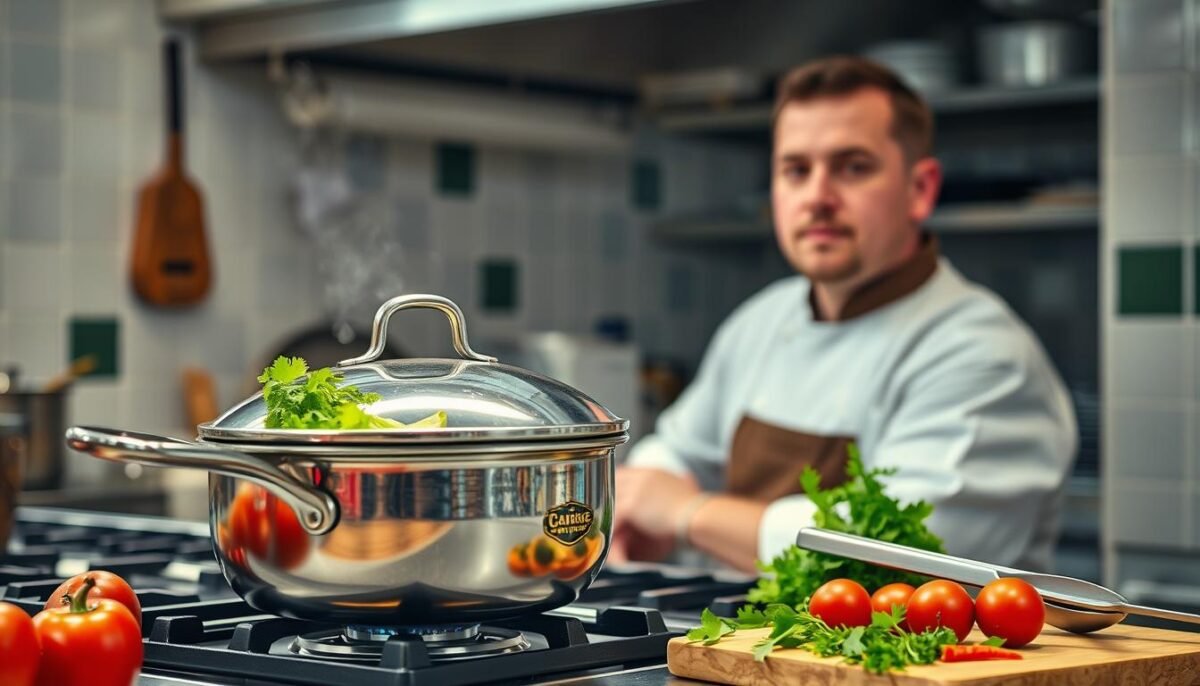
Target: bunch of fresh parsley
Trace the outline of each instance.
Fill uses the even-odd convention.
[[[786,605],[775,604],[761,612],[748,606],[740,609],[736,620],[718,617],[706,608],[702,615],[702,625],[689,631],[686,637],[692,641],[703,641],[705,645],[711,645],[737,630],[772,626],[772,632],[754,645],[755,660],[764,661],[774,648],[803,648],[823,657],[840,656],[849,664],[861,664],[865,670],[877,674],[892,670],[900,670],[909,665],[931,664],[940,657],[941,646],[957,644],[957,638],[952,630],[942,627],[919,633],[908,632],[900,626],[904,618],[904,607],[894,605],[891,613],[874,612],[871,625],[863,627],[831,627],[804,609],[796,610]],[[1004,639],[989,639],[987,645],[997,645]]]
[[[894,469],[864,470],[858,448],[852,443],[848,447],[847,482],[827,490],[819,489],[820,475],[809,466],[800,478],[804,491],[817,508],[814,518],[814,526],[930,551],[944,552],[942,541],[926,527],[925,520],[933,511],[933,506],[922,501],[903,506],[885,494],[878,478],[894,473]],[[825,582],[839,578],[853,579],[871,591],[893,582],[905,582],[917,587],[925,581],[923,577],[887,569],[868,563],[801,549],[792,545],[768,564],[758,563],[759,569],[769,574],[760,578],[748,595],[749,602],[765,605],[775,603],[796,607],[805,602]],[[836,508],[844,502],[850,518],[843,517]]]
[[[359,406],[376,402],[380,396],[374,393],[366,393],[351,385],[340,385],[344,378],[328,367],[309,372],[306,362],[301,358],[280,356],[257,379],[264,385],[263,394],[268,411],[265,421],[265,428],[314,429],[374,429],[440,427],[446,426],[446,414],[440,411],[411,424],[407,424],[368,413]]]

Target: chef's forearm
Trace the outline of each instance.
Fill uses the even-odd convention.
[[[766,507],[765,503],[727,495],[716,495],[707,501],[693,513],[688,526],[688,538],[691,545],[738,569],[749,572],[756,571],[755,563],[758,553],[759,529]]]

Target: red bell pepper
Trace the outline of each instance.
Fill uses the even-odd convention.
[[[130,686],[143,662],[143,646],[138,622],[126,606],[112,599],[100,598],[89,601],[88,595],[97,583],[89,574],[77,591],[69,595],[70,604],[44,610],[35,616],[33,622],[40,640],[42,654],[38,670],[37,686]]]
[[[1022,655],[1016,651],[995,646],[981,645],[956,645],[942,645],[941,650],[941,660],[948,663],[953,662],[959,662],[989,660],[1016,660],[1023,659]]]

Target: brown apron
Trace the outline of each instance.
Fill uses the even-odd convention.
[[[799,478],[809,464],[821,474],[821,488],[829,488],[846,482],[847,444],[855,439],[851,436],[823,436],[792,431],[744,416],[735,433],[731,446],[726,488],[728,493],[764,502],[770,502],[785,496],[803,492]],[[866,284],[856,291],[839,312],[823,319],[816,303],[814,291],[809,291],[813,320],[844,321],[859,317],[911,294],[931,278],[938,267],[939,243],[935,235],[922,234],[920,247],[912,259]]]
[[[847,445],[855,438],[848,436],[821,436],[793,431],[765,423],[745,415],[739,425],[732,440],[726,490],[730,494],[762,502],[770,502],[789,495],[804,493],[799,480],[806,466],[812,466],[821,476],[821,488],[830,488],[846,481]]]

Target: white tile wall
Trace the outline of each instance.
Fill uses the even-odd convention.
[[[73,179],[67,186],[68,197],[65,210],[64,239],[74,244],[117,247],[124,244],[123,238],[128,232],[129,222],[125,221],[121,211],[123,198],[130,194],[122,192],[117,175],[110,175],[92,180]],[[112,259],[121,259],[122,253]]]
[[[1177,154],[1183,150],[1184,105],[1188,79],[1182,72],[1177,72],[1129,77],[1118,77],[1116,81],[1121,97],[1114,100],[1112,125],[1115,129],[1114,148],[1117,155],[1134,155],[1152,153]]]
[[[14,101],[31,105],[53,106],[61,102],[63,93],[62,82],[62,61],[60,48],[54,44],[39,42],[14,33],[10,37],[8,44],[9,80],[9,94]]]
[[[1110,172],[1113,186],[1121,189],[1120,202],[1116,204],[1106,226],[1109,235],[1116,239],[1128,239],[1140,241],[1159,239],[1178,239],[1194,234],[1194,229],[1187,216],[1188,208],[1180,200],[1186,197],[1189,178],[1186,161],[1177,155],[1167,156],[1126,156]]]
[[[1191,396],[1195,385],[1192,377],[1180,370],[1189,369],[1194,348],[1194,332],[1192,327],[1181,326],[1177,321],[1146,321],[1142,319],[1115,320],[1109,329],[1107,340],[1111,355],[1116,359],[1129,362],[1115,367],[1109,381],[1115,389],[1119,389],[1121,398],[1153,398],[1163,400],[1174,400]]]
[[[63,186],[58,177],[38,177],[33,175],[26,177],[11,177],[8,181],[8,210],[6,218],[8,225],[8,235],[11,239],[34,243],[38,242],[54,244],[62,237],[62,196]]]
[[[67,32],[70,41],[79,46],[119,46],[128,41],[131,30],[131,21],[134,8],[134,0],[106,0],[100,3],[93,0],[67,0]]]
[[[123,140],[126,134],[122,131],[119,118],[114,114],[84,112],[72,115],[69,120],[70,138],[70,174],[75,178],[91,182],[113,177],[115,171],[123,167]]]
[[[123,298],[127,284],[125,265],[115,246],[80,244],[68,244],[66,261],[70,275],[62,282],[69,285],[66,297],[74,314],[111,316],[115,314],[115,307]]]
[[[1118,0],[1113,3],[1115,35],[1115,64],[1117,72],[1126,73],[1178,69],[1184,65],[1185,25],[1182,19],[1185,0]]]
[[[1127,576],[1154,578],[1171,576],[1170,566],[1199,548],[1200,478],[1196,457],[1200,452],[1200,346],[1194,296],[1197,273],[1192,254],[1200,236],[1196,196],[1200,188],[1200,135],[1195,131],[1200,120],[1200,52],[1200,4],[1195,0],[1115,0],[1103,6],[1107,38],[1104,48],[1104,187],[1105,217],[1102,261],[1104,378],[1103,382],[1104,432],[1102,473],[1105,515],[1106,583],[1117,586]],[[1184,315],[1153,318],[1122,316],[1117,312],[1116,254],[1122,245],[1176,244],[1185,250]],[[1159,547],[1165,554],[1152,563],[1135,552],[1137,548]]]
[[[178,319],[186,315],[174,312],[150,310],[130,303],[132,296],[127,290],[123,304],[119,348],[120,359],[118,365],[123,377],[135,372],[163,379],[164,383],[178,368],[176,325]],[[130,398],[130,406],[140,404],[140,399]]]
[[[175,332],[178,337],[178,363],[183,366],[202,366],[217,374],[228,373],[235,374],[245,372],[247,362],[256,351],[250,351],[246,343],[247,331],[246,318],[243,313],[223,313],[210,308],[204,308],[189,317],[180,319]]]
[[[32,313],[12,311],[9,316],[9,339],[6,351],[11,360],[20,362],[21,378],[35,387],[44,384],[63,368],[65,321],[55,314]]]
[[[65,292],[69,287],[62,251],[57,244],[48,244],[11,241],[4,255],[3,272],[4,292],[6,300],[6,309],[13,315],[37,317],[58,316]]]
[[[1190,328],[1192,332],[1192,346],[1191,369],[1193,370],[1192,381],[1192,394],[1188,395],[1188,399],[1200,402],[1200,383],[1196,383],[1196,377],[1200,372],[1200,323],[1193,322]],[[1200,470],[1195,475],[1200,485]],[[1196,426],[1200,429],[1200,423]],[[1196,409],[1200,409],[1199,404]]]
[[[1139,546],[1162,546],[1172,548],[1178,548],[1185,544],[1184,530],[1185,498],[1186,487],[1175,481],[1144,481],[1125,480],[1115,489],[1110,520],[1112,537],[1117,543]]]
[[[0,98],[8,97],[10,79],[9,74],[9,65],[10,59],[8,49],[9,38],[3,30],[0,30]],[[3,133],[0,133],[0,142],[3,142]],[[0,4],[0,13],[4,7]]]
[[[68,79],[70,96],[69,101],[72,108],[103,113],[117,113],[120,109],[122,98],[122,61],[119,49],[113,45],[108,47],[82,47],[71,52],[68,73]]]
[[[20,132],[19,136],[11,135],[11,144],[3,149],[4,171],[11,176],[40,176],[55,175],[62,172],[65,135],[66,130],[62,119],[55,108],[17,105],[11,108],[7,115],[7,124],[12,131]]]
[[[61,35],[62,27],[62,5],[61,0],[8,0],[6,23],[12,32],[45,38],[56,39]]]
[[[1140,405],[1120,404],[1106,409],[1105,415],[1115,430],[1113,453],[1106,464],[1110,477],[1118,480],[1118,489],[1128,479],[1145,479],[1183,483],[1186,476],[1186,466],[1191,449],[1188,425],[1194,412],[1170,403],[1147,404]]]

